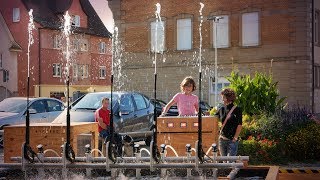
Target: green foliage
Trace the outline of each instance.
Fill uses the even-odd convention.
[[[226,78],[230,81],[230,87],[236,91],[238,97],[235,103],[242,107],[243,113],[251,115],[258,114],[262,112],[274,113],[276,109],[280,109],[283,107],[283,103],[285,99],[285,97],[279,99],[279,94],[277,88],[277,82],[273,83],[271,75],[266,75],[262,73],[256,72],[253,78],[249,75],[241,76],[237,73],[231,72],[231,76]]]
[[[287,161],[286,157],[282,155],[281,146],[282,145],[277,142],[272,140],[266,139],[259,140],[252,138],[253,139],[245,140],[241,141],[239,145],[239,150],[238,154],[244,156],[249,156],[250,160],[249,161],[250,164],[272,164],[277,163],[277,164],[286,162]]]
[[[289,134],[286,140],[286,148],[288,156],[293,160],[303,161],[308,160],[314,160],[319,161],[320,159],[320,127],[319,125],[312,122],[301,128]]]

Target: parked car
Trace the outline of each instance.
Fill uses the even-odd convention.
[[[62,101],[54,98],[29,98],[29,103],[30,123],[52,122],[65,108]],[[25,124],[27,105],[27,97],[10,97],[12,98],[7,98],[0,102],[0,129],[3,129],[4,126],[20,124]]]
[[[165,101],[157,99],[156,101],[153,99],[151,99],[151,103],[156,107],[157,116],[160,116],[163,110],[167,103]],[[166,114],[166,116],[178,116],[178,111],[177,106],[173,105],[173,107],[172,105]]]
[[[146,96],[140,93],[136,92],[113,92],[112,102],[113,114],[113,119],[115,128],[115,132],[122,133],[139,132],[140,136],[136,135],[133,140],[146,140],[147,145],[151,139],[150,135],[146,137],[143,133],[151,132],[153,125],[153,118],[154,106],[150,103],[150,99]],[[94,93],[89,93],[76,100],[75,102],[71,104],[70,111],[70,122],[95,122],[94,113],[97,109],[101,107],[101,101],[103,97],[111,98],[110,92],[96,92]],[[66,110],[58,116],[52,123],[66,123],[66,116],[67,110]]]

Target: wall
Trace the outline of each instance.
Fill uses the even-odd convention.
[[[259,0],[255,1],[246,0],[238,1],[202,1],[205,5],[203,11],[204,17],[215,15],[230,14],[230,48],[218,49],[218,77],[224,77],[229,75],[232,69],[237,70],[242,74],[253,74],[257,71],[272,73],[275,81],[279,81],[279,89],[282,96],[287,96],[289,105],[301,105],[311,109],[311,79],[312,75],[311,70],[310,48],[307,44],[311,41],[308,35],[310,28],[304,20],[308,17],[307,10],[310,4],[300,0],[268,1]],[[161,2],[161,15],[166,24],[165,29],[166,36],[165,43],[166,50],[163,55],[157,55],[159,99],[169,100],[179,89],[179,84],[185,76],[191,75],[198,80],[198,70],[197,61],[199,49],[199,12],[200,6],[198,1],[186,0],[173,1],[165,0]],[[123,89],[140,91],[150,96],[153,96],[153,77],[154,67],[153,62],[154,54],[150,52],[150,22],[154,20],[155,5],[158,1],[119,1],[111,1],[111,8],[114,14],[115,23],[119,28],[123,48],[122,69],[127,78],[122,80],[125,85]],[[211,38],[212,28],[212,22],[205,20],[202,25],[203,49],[202,54],[203,74],[202,89],[203,93],[202,98],[212,103],[213,94],[209,93],[209,82],[214,73],[214,51]],[[259,46],[246,48],[241,46],[241,14],[245,12],[256,12],[260,13],[260,34],[261,42]],[[193,14],[193,49],[186,51],[178,51],[175,47],[175,31],[176,17],[184,14]]]

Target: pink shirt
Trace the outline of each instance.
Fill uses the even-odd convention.
[[[196,115],[197,109],[196,110],[196,106],[198,103],[198,98],[197,96],[192,94],[188,95],[186,95],[183,93],[177,93],[173,98],[173,99],[177,104],[178,109],[179,113],[180,116],[184,116],[188,115],[193,116],[191,115]]]

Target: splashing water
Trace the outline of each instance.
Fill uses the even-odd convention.
[[[29,14],[28,32],[28,42],[27,57],[28,63],[27,70],[28,74],[27,77],[30,77],[30,47],[34,42],[33,35],[33,31],[31,30],[35,29],[35,27],[33,19],[33,9],[30,9]]]
[[[67,11],[65,15],[64,16],[64,22],[63,33],[65,37],[66,41],[66,48],[64,52],[63,52],[65,56],[66,60],[66,72],[65,72],[67,79],[65,80],[69,80],[70,61],[71,57],[70,42],[71,26],[71,18]]]
[[[114,84],[114,88],[118,89],[116,90],[121,90],[125,83],[125,81],[127,76],[122,72],[122,65],[124,60],[122,54],[122,50],[123,50],[119,36],[118,27],[115,26],[112,41],[112,50],[113,56],[112,54],[111,70],[111,74],[116,74]]]
[[[204,4],[200,2],[200,11],[199,9],[200,17],[199,32],[200,39],[199,52],[199,72],[203,71],[202,70],[202,66],[201,68],[202,64],[201,63],[202,59],[201,61],[202,57],[202,51],[201,53],[202,47],[202,34],[201,30],[202,30],[203,17],[202,12],[204,5]]]
[[[154,50],[155,54],[154,55],[154,59],[153,63],[155,67],[155,69],[154,73],[157,74],[157,53],[159,53],[163,54],[164,40],[164,29],[163,22],[162,22],[160,13],[161,11],[161,7],[160,3],[157,3],[156,6],[155,17],[156,15],[156,20],[155,37],[155,46]],[[161,37],[160,40],[160,45],[158,48],[158,25],[161,25],[162,32],[163,32]]]

